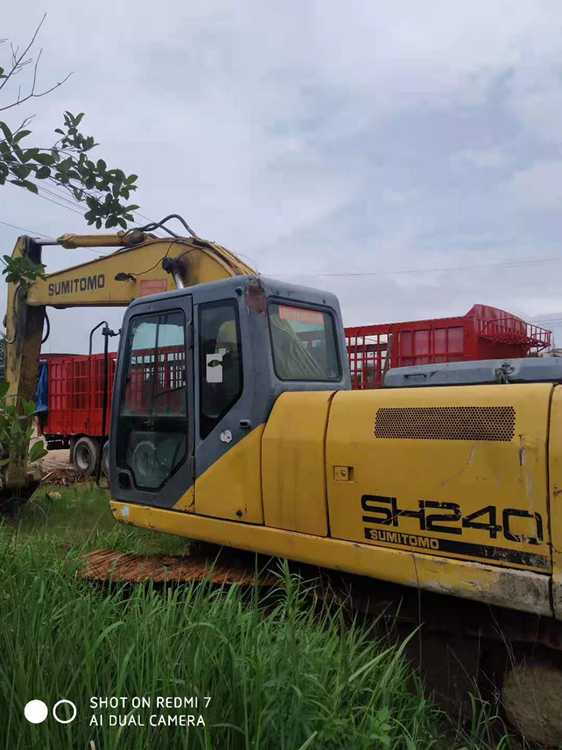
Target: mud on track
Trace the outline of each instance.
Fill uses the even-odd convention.
[[[80,572],[80,576],[89,580],[139,583],[151,580],[156,583],[174,582],[207,581],[217,584],[237,584],[251,587],[256,581],[261,585],[270,586],[279,584],[279,578],[271,573],[258,571],[251,562],[238,555],[221,553],[220,560],[201,554],[182,556],[147,555],[117,552],[110,550],[97,550],[84,556],[84,564]]]

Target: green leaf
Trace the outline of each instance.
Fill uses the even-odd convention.
[[[0,128],[2,131],[6,140],[11,143],[12,141],[12,134],[9,128],[6,123],[0,121]]]
[[[10,180],[10,182],[17,185],[27,189],[31,192],[38,194],[38,190],[37,186],[29,181],[25,180]]]
[[[45,179],[49,177],[51,173],[51,169],[47,166],[43,166],[35,172],[35,178],[38,179]]]
[[[33,157],[36,161],[45,166],[51,166],[55,162],[55,158],[51,154],[45,153],[39,153]]]
[[[1,399],[5,398],[8,392],[10,386],[9,382],[5,381],[0,381],[0,399]]]
[[[32,182],[28,180],[22,180],[21,182],[21,186],[33,193],[38,195],[38,187]]]
[[[38,189],[36,185],[30,181],[26,180],[23,180],[21,185],[31,192],[38,194]]]
[[[22,150],[18,145],[14,144],[13,149],[19,159],[22,163],[27,163],[33,159],[33,154],[28,151],[30,150]]]
[[[63,130],[59,128],[56,128],[54,132],[59,134],[63,135],[65,134]]]
[[[308,738],[298,749],[299,750],[304,750],[310,746],[315,738],[317,737],[318,733],[318,731],[314,731]]]
[[[105,172],[107,168],[107,164],[106,163],[103,159],[99,159],[97,162],[97,168],[101,173]]]
[[[30,135],[32,131],[28,130],[22,130],[17,132],[13,138],[13,143],[17,143],[18,142],[28,135]]]
[[[31,448],[29,452],[29,461],[32,463],[47,455],[47,451],[44,447],[44,443],[42,442],[36,442]]]
[[[25,162],[27,160],[25,154],[18,145],[14,142],[12,145],[13,152],[21,162]]]
[[[13,174],[21,180],[25,180],[29,175],[32,169],[31,166],[19,165],[13,165],[12,170]]]
[[[23,399],[21,399],[22,406],[25,416],[31,416],[35,413],[36,407],[34,402],[32,401],[26,401]]]

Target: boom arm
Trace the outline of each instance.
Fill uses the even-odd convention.
[[[104,247],[116,247],[116,251],[93,260],[52,274],[30,285],[27,290],[14,284],[8,284],[8,302],[6,320],[6,378],[10,384],[10,395],[33,401],[35,393],[46,305],[61,308],[77,306],[126,306],[137,297],[240,275],[256,275],[255,271],[232,253],[217,244],[196,238],[172,237],[164,239],[144,234],[140,229],[108,235],[64,235],[55,242],[40,242],[24,235],[18,239],[11,257],[26,256],[36,264],[42,263],[42,246],[57,244],[68,249]],[[26,470],[24,457],[11,455],[7,476],[8,487],[20,487],[25,484]]]

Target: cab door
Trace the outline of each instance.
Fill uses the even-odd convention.
[[[193,400],[192,294],[177,294],[153,301],[139,300],[130,306],[125,316],[123,327],[124,334],[119,353],[112,409],[110,449],[111,462],[110,477],[112,492],[116,499],[164,508],[172,508],[193,485],[193,461],[194,439]]]
[[[206,516],[250,523],[263,523],[261,473],[261,439],[264,427],[263,408],[267,390],[254,375],[253,356],[251,342],[257,338],[251,331],[249,317],[237,293],[227,298],[222,287],[215,290],[202,290],[201,301],[196,298],[196,316],[197,320],[195,342],[196,371],[195,384],[196,433],[195,438],[195,472],[196,476],[194,506],[195,513]]]

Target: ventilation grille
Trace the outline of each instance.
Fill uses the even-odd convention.
[[[379,438],[445,440],[511,441],[514,435],[515,423],[515,410],[512,406],[494,407],[461,406],[457,407],[413,407],[381,408],[376,411],[375,436]]]

